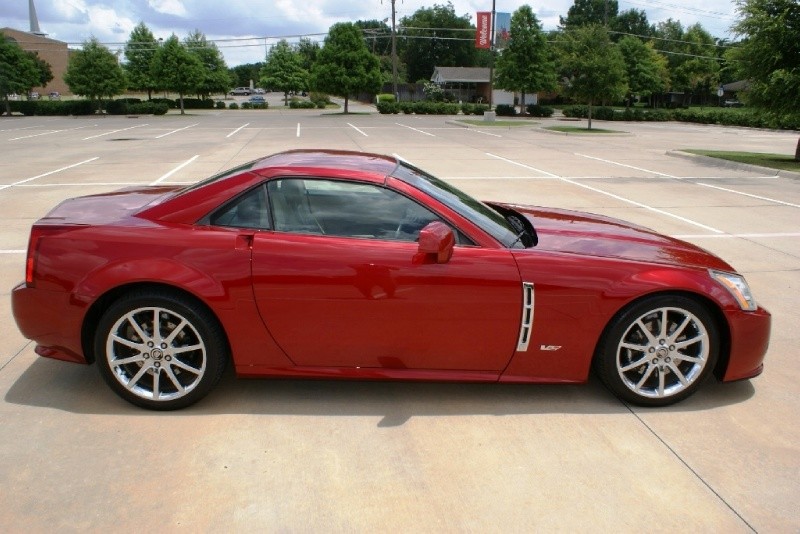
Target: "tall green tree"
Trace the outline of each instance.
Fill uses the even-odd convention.
[[[153,59],[152,70],[152,75],[159,87],[179,94],[181,114],[185,114],[183,95],[196,93],[204,81],[204,69],[202,64],[196,56],[188,51],[174,34],[161,45]]]
[[[470,13],[458,17],[451,1],[444,5],[435,4],[431,7],[420,8],[411,15],[400,20],[400,25],[404,28],[401,37],[398,41],[398,54],[407,67],[408,81],[430,80],[436,66],[473,66],[476,58],[476,49],[470,33],[460,30],[473,29]]]
[[[496,87],[511,91],[518,91],[522,94],[520,100],[521,114],[525,115],[525,95],[542,91],[548,91],[556,88],[556,74],[551,52],[541,25],[530,6],[524,4],[512,14],[510,25],[510,41],[497,60],[494,83]]]
[[[322,48],[319,53],[311,75],[311,86],[320,91],[343,97],[345,102],[344,112],[348,114],[348,104],[350,96],[362,92],[378,93],[381,87],[381,74],[377,58],[371,54],[364,41],[361,31],[353,23],[338,23],[331,26]]]
[[[656,36],[661,39],[659,43],[659,48],[665,51],[668,60],[671,82],[671,89],[676,92],[681,92],[689,96],[684,99],[685,104],[690,104],[695,96],[699,96],[702,102],[715,92],[719,78],[720,63],[717,58],[716,41],[700,24],[695,24],[684,29],[679,21],[669,19],[659,23],[656,28]]]
[[[610,24],[618,14],[618,0],[574,0],[573,4],[569,9],[566,17],[559,17],[560,24],[561,28],[566,30],[593,24]]]
[[[97,110],[101,111],[103,97],[112,97],[123,93],[126,88],[126,82],[125,75],[115,55],[95,38],[92,38],[88,41],[84,42],[81,50],[75,52],[70,55],[69,63],[64,75],[64,80],[73,93],[84,96],[97,102]]]
[[[25,94],[33,87],[37,85],[40,74],[39,69],[30,54],[26,53],[17,43],[7,38],[0,32],[0,90],[5,106],[5,113],[11,115],[9,99],[9,94]]]
[[[611,41],[606,27],[598,24],[591,24],[566,31],[561,34],[558,43],[562,73],[565,80],[567,94],[588,105],[588,129],[592,128],[592,109],[594,104],[607,100],[615,101],[623,97],[628,89],[627,85],[624,60],[618,47]]]
[[[159,45],[153,34],[144,22],[140,22],[132,31],[124,49],[125,62],[124,67],[130,89],[147,92],[149,101],[152,97],[152,93],[159,89],[156,84],[151,71],[152,62]]]
[[[300,39],[295,48],[295,49],[299,56],[301,61],[301,65],[306,71],[310,73],[319,53],[321,47],[318,43],[306,37]]]
[[[741,44],[730,52],[730,56],[738,62],[738,71],[742,78],[750,81],[750,89],[743,95],[746,102],[777,115],[798,113],[800,109],[800,4],[795,0],[736,0],[739,19],[732,28],[737,35],[743,38]],[[800,138],[795,151],[795,160],[800,162]]]
[[[619,13],[609,24],[612,30],[615,32],[613,40],[618,41],[626,35],[632,35],[646,38],[651,37],[655,34],[655,26],[649,23],[645,10],[630,9]]]
[[[617,43],[625,62],[627,78],[630,94],[647,97],[665,90],[669,82],[669,74],[666,57],[655,51],[652,41],[646,43],[637,37],[625,36]]]
[[[196,90],[200,98],[207,98],[211,95],[221,93],[225,95],[232,86],[232,79],[222,54],[215,43],[209,42],[201,31],[196,29],[183,40],[188,51],[198,59],[203,67],[203,78]]]
[[[262,86],[284,92],[284,104],[288,107],[289,91],[299,91],[305,89],[308,84],[308,72],[303,68],[301,55],[291,47],[286,40],[280,40],[270,51],[266,58],[266,62],[260,72],[260,82]]]
[[[264,65],[264,62],[255,62],[236,66],[229,69],[229,75],[231,76],[232,84],[231,86],[242,87],[250,87],[251,80],[257,82],[260,76],[260,72]]]

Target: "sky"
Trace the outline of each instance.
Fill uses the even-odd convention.
[[[295,43],[302,35],[321,42],[329,27],[334,23],[361,20],[391,20],[392,0],[34,0],[40,28],[48,37],[69,43],[76,47],[93,36],[115,52],[121,49],[135,26],[143,21],[157,38],[167,38],[174,33],[181,39],[197,28],[218,45],[229,67],[264,60],[269,45],[282,37]],[[619,11],[631,9],[644,10],[650,22],[655,23],[671,18],[680,21],[685,27],[698,22],[715,37],[732,38],[729,29],[736,19],[734,0],[619,0]],[[540,4],[513,0],[495,0],[497,12],[512,12],[522,4],[529,3],[546,30],[556,29],[560,15],[564,17],[574,0],[548,0]],[[25,31],[30,30],[28,0],[0,0],[0,26]],[[452,0],[456,15],[470,15],[474,24],[476,11],[492,11],[492,0]],[[435,3],[446,4],[448,0],[395,0],[398,25],[402,17],[411,15],[421,7],[430,7]]]

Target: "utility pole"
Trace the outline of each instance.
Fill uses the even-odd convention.
[[[399,101],[397,87],[397,64],[396,41],[396,11],[395,6],[396,0],[391,0],[392,6],[392,21],[391,44],[392,66],[392,80],[393,94]]]
[[[493,93],[494,71],[495,49],[495,28],[496,6],[496,0],[492,0],[492,4],[490,38],[490,69],[489,92],[489,108],[491,111],[493,104]]]

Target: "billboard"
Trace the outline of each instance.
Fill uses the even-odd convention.
[[[494,23],[495,27],[495,39],[494,46],[496,50],[501,50],[507,47],[510,39],[510,31],[511,13],[501,13],[499,12],[495,14],[495,19]]]

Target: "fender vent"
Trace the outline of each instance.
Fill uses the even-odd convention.
[[[522,312],[519,339],[516,351],[526,351],[531,337],[534,314],[534,284],[529,282],[523,282],[522,286],[523,290],[523,295]]]

